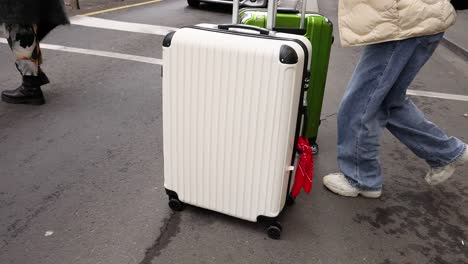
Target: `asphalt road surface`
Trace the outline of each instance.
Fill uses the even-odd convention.
[[[103,19],[97,22],[88,18],[89,26],[73,25],[57,29],[44,40],[44,44],[53,44],[43,50],[45,61],[44,70],[53,82],[44,88],[48,103],[42,107],[0,104],[0,264],[58,264],[243,263],[306,263],[346,264],[363,263],[389,264],[396,263],[468,263],[468,169],[460,170],[449,182],[437,187],[430,187],[423,180],[427,166],[387,133],[382,141],[382,160],[385,176],[384,195],[378,200],[341,198],[322,188],[322,176],[336,169],[336,110],[361,49],[342,49],[337,41],[333,48],[319,140],[321,151],[316,161],[316,174],[312,195],[301,195],[281,220],[283,225],[282,239],[278,241],[269,239],[261,226],[192,207],[180,213],[173,213],[168,207],[163,185],[161,98],[161,68],[159,64],[163,36],[157,33],[171,28],[204,22],[223,23],[230,21],[230,9],[221,6],[204,5],[199,9],[188,8],[184,0],[164,0],[156,3],[97,14],[91,17]],[[455,100],[418,96],[412,98],[426,115],[450,134],[468,141],[468,85],[468,64],[441,46],[410,88],[415,91],[429,91],[455,95]],[[15,88],[20,80],[7,45],[0,43],[0,81],[2,89]],[[320,11],[336,23],[337,1],[319,1]],[[124,22],[135,32],[110,29],[117,21]],[[151,32],[142,33],[141,24],[148,25]]]

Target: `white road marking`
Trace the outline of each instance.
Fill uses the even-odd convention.
[[[462,101],[468,102],[468,96],[455,94],[440,93],[434,92],[425,91],[413,90],[408,90],[407,93],[408,95],[417,96],[434,98],[445,99],[451,100]]]
[[[113,58],[126,60],[146,63],[158,65],[162,65],[162,60],[160,59],[126,54],[111,52],[95,50],[78,48],[47,44],[41,44],[41,48],[44,49],[61,51],[82,54],[91,55],[103,57]],[[0,43],[7,43],[7,40],[3,38],[0,38]]]
[[[163,36],[169,33],[169,32],[177,30],[177,28],[161,26],[145,24],[125,22],[118,21],[98,18],[85,16],[75,16],[70,19],[71,25],[76,25],[96,28],[107,29],[122,31],[148,34],[159,35]]]

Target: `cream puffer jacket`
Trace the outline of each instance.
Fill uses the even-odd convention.
[[[339,5],[339,25],[341,42],[343,46],[354,46],[371,44],[396,40],[400,40],[420,36],[430,35],[443,32],[456,22],[456,13],[449,0],[340,0]]]

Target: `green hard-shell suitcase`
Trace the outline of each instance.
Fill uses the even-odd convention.
[[[334,40],[333,33],[333,25],[330,20],[324,16],[317,13],[303,11],[303,14],[295,9],[283,9],[279,8],[277,13],[275,30],[281,32],[294,33],[304,35],[311,41],[312,47],[312,54],[310,79],[306,97],[307,103],[307,116],[305,133],[314,150],[314,154],[318,154],[318,148],[317,139],[324,94],[330,56],[331,46]],[[267,10],[259,8],[246,8],[239,11],[239,23],[249,25],[267,28]],[[304,15],[304,20],[301,27],[301,15]]]

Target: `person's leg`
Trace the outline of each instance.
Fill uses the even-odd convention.
[[[348,188],[350,192],[346,194],[341,190],[343,195],[356,196],[360,193],[366,196],[379,196],[383,182],[383,177],[379,161],[379,140],[383,130],[387,124],[388,112],[387,98],[394,87],[398,83],[408,64],[412,64],[413,56],[420,47],[419,37],[405,40],[389,42],[367,46],[350,82],[341,104],[338,116],[338,164],[342,173],[329,175],[324,178],[325,185],[331,190],[339,193],[340,189]],[[427,55],[426,60],[431,56]]]
[[[23,81],[21,86],[14,90],[9,90],[2,92],[2,100],[9,103],[43,104],[45,101],[40,86],[49,83],[47,76],[41,71],[40,66],[42,59],[40,48],[36,37],[37,27],[36,25],[16,25],[4,24],[4,31],[10,47],[16,58],[16,66],[22,77]]]
[[[407,64],[410,63],[410,59],[417,46],[417,41],[413,39],[389,42],[367,46],[357,66],[343,99],[338,114],[338,163],[341,171],[353,186],[366,191],[379,191],[382,187],[383,178],[379,161],[379,140],[386,123],[386,116],[384,115],[383,102]]]
[[[419,157],[425,160],[432,169],[425,179],[432,184],[437,184],[449,178],[455,170],[456,165],[468,162],[468,156],[465,143],[454,137],[450,137],[443,131],[433,123],[426,119],[424,115],[411,100],[405,95],[408,87],[424,64],[426,63],[442,39],[443,34],[439,34],[418,39],[420,43],[419,48],[415,50],[410,63],[406,66],[395,85],[385,100],[385,104],[388,111],[388,116],[387,129],[413,152]]]
[[[353,102],[356,109],[361,109],[362,102],[357,104],[359,90],[368,100],[367,105],[372,105],[375,97],[375,92],[366,93],[365,84],[372,84],[371,76],[360,77],[366,71],[361,72],[364,66],[360,65],[371,57],[368,49],[364,52],[363,58],[354,75],[340,109],[339,120],[339,136],[338,159],[342,173],[327,175],[323,182],[329,189],[343,195],[354,196],[360,194],[370,197],[378,197],[383,178],[381,174],[378,159],[378,139],[381,132],[381,128],[386,127],[398,138],[419,156],[431,164],[446,164],[457,161],[460,165],[467,155],[464,144],[456,138],[450,138],[433,124],[426,120],[422,114],[406,96],[406,90],[419,71],[431,56],[443,34],[416,38],[397,42],[392,51],[392,59],[388,60],[387,67],[391,67],[390,72],[381,71],[382,76],[388,73],[389,77],[383,77],[387,82],[380,81],[375,90],[382,90],[387,92],[376,111],[372,114],[372,118],[367,118],[369,111],[365,111],[358,123],[352,115]],[[437,151],[431,152],[429,146],[433,144],[442,144]],[[396,57],[401,63],[391,64]],[[383,47],[381,55],[386,55],[385,49]],[[421,144],[426,144],[426,150],[422,149]],[[361,130],[357,129],[356,123],[361,125]],[[368,137],[370,131],[376,133]],[[388,90],[387,84],[391,84],[390,90]],[[355,98],[350,99],[353,93]],[[365,139],[360,137],[366,135]],[[369,64],[374,60],[370,59]]]

